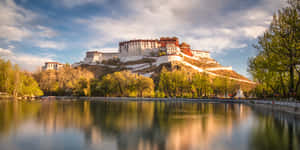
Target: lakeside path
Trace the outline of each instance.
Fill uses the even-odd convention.
[[[259,100],[239,99],[203,99],[183,98],[150,98],[130,97],[79,97],[59,96],[52,96],[45,99],[54,100],[81,100],[102,101],[151,101],[172,102],[182,102],[203,103],[227,103],[231,104],[234,103],[241,104],[245,104],[251,106],[263,107],[263,108],[276,110],[290,113],[300,115],[300,102],[294,102],[270,100]]]

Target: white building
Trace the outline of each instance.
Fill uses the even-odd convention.
[[[192,53],[194,57],[203,58],[211,58],[210,53],[211,52],[199,50],[191,50]]]
[[[86,57],[84,59],[84,63],[100,63],[104,60],[106,60],[114,58],[118,58],[119,54],[118,52],[113,52],[107,53],[96,51],[89,51],[87,52],[86,53]]]
[[[208,51],[192,50],[191,50],[189,45],[185,43],[179,44],[179,39],[176,37],[162,37],[159,39],[140,39],[125,41],[119,43],[119,50],[118,52],[110,53],[101,52],[96,50],[94,51],[90,51],[86,52],[86,57],[85,57],[83,62],[79,63],[92,64],[102,63],[103,60],[106,60],[114,58],[119,58],[121,62],[132,61],[138,60],[148,56],[157,56],[158,52],[161,51],[166,52],[167,55],[178,55],[182,52],[183,53],[188,53],[189,56],[197,58],[210,58],[210,54]]]
[[[132,40],[128,41],[120,42],[119,45],[120,57],[137,56],[149,56],[151,52],[158,52],[160,45],[158,40]]]
[[[102,53],[102,60],[106,60],[116,58],[120,57],[119,56],[119,52],[111,52],[107,53]]]
[[[59,70],[62,66],[63,68],[63,64],[56,62],[45,62],[45,65],[41,68],[44,70]]]
[[[85,64],[86,63],[101,62],[102,53],[101,53],[97,51],[90,51],[86,52],[86,57],[84,59]]]

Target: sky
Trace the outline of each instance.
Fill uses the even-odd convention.
[[[257,43],[257,38],[262,35],[269,25],[275,12],[286,5],[286,0],[0,0],[0,56],[13,62],[25,70],[34,71],[46,61],[57,61],[63,63],[72,63],[82,61],[86,51],[94,49],[100,49],[104,51],[117,51],[119,41],[135,39],[158,39],[159,37],[174,36],[178,37],[181,42],[186,42],[190,44],[192,49],[206,50],[211,52],[212,57],[225,66],[232,66],[234,70],[243,75],[250,77],[249,73],[247,73],[247,63],[249,58],[255,56],[257,52],[252,45]]]

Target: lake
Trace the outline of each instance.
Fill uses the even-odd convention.
[[[281,150],[300,149],[300,119],[296,116],[266,109],[249,106],[242,104],[209,103],[173,102],[107,101],[39,101],[34,101],[30,102],[1,100],[0,105],[0,150],[63,150],[158,150],[248,150]]]

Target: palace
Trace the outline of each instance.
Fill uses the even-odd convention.
[[[160,46],[159,45],[159,41],[157,40],[129,40],[131,41],[127,41],[121,42],[119,44],[119,49],[120,55],[121,57],[134,56],[150,55],[151,52],[158,52]]]
[[[241,76],[232,70],[232,66],[223,66],[210,56],[210,52],[201,50],[193,49],[188,43],[184,42],[179,42],[179,39],[176,37],[162,37],[159,39],[138,39],[126,41],[119,42],[119,50],[113,50],[106,51],[97,50],[87,51],[84,60],[76,63],[72,64],[72,67],[75,67],[83,65],[90,65],[100,67],[111,68],[114,70],[122,70],[126,69],[136,73],[139,73],[145,76],[150,77],[156,72],[159,66],[163,65],[170,64],[175,66],[179,64],[185,66],[194,70],[198,72],[204,72],[212,76],[216,76],[223,77],[228,74],[230,75],[229,79],[235,80],[240,82],[244,82],[254,84],[253,82]],[[58,63],[50,62],[45,64],[45,70],[54,69],[56,70],[63,66]],[[106,61],[112,59],[112,61]]]
[[[86,57],[84,59],[84,63],[100,63],[104,60],[113,59],[111,58],[116,58],[120,55],[119,54],[118,52],[113,53],[109,52],[111,53],[105,53],[97,51],[90,51],[86,52]]]
[[[83,62],[86,63],[100,63],[104,60],[106,60],[114,58],[126,58],[130,57],[151,56],[156,56],[159,52],[163,52],[167,55],[178,55],[181,53],[183,53],[189,56],[197,58],[197,59],[202,58],[210,58],[210,53],[207,51],[196,50],[192,50],[189,44],[185,43],[186,42],[179,43],[179,39],[176,37],[162,37],[159,39],[138,39],[126,41],[123,41],[119,43],[119,48],[118,52],[110,53],[103,52],[97,51],[90,51],[86,52],[86,56]]]
[[[45,65],[41,68],[44,70],[59,70],[62,66],[63,68],[63,64],[56,62],[45,62]]]

